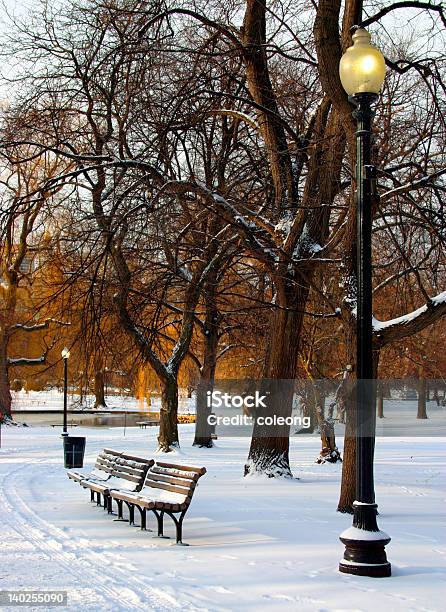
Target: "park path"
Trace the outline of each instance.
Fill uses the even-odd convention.
[[[88,540],[76,538],[48,521],[34,510],[29,500],[48,458],[38,458],[42,451],[50,452],[47,446],[20,460],[6,461],[3,455],[0,473],[1,526],[2,568],[0,574],[0,589],[69,590],[68,609],[87,610],[140,610],[162,612],[177,607],[174,601],[127,568],[121,568],[96,550]],[[35,565],[35,571],[30,573],[30,563]]]

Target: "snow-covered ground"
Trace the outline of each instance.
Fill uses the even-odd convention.
[[[317,437],[307,436],[292,440],[291,456],[294,473],[300,480],[280,481],[241,477],[249,443],[247,438],[221,438],[214,449],[191,448],[193,426],[180,426],[182,446],[179,457],[168,457],[205,465],[209,472],[202,478],[185,521],[184,538],[191,546],[180,547],[117,521],[89,502],[89,493],[67,479],[63,466],[62,445],[58,430],[43,427],[3,428],[0,462],[1,536],[0,590],[20,589],[67,590],[70,610],[151,610],[272,611],[279,610],[332,612],[375,611],[444,611],[446,551],[444,523],[446,458],[443,438],[378,438],[376,458],[377,499],[380,507],[379,526],[393,538],[387,549],[394,576],[384,580],[341,575],[336,568],[344,550],[337,536],[351,524],[351,517],[335,513],[342,466],[314,464],[320,446]],[[124,430],[78,427],[74,433],[87,436],[86,468],[92,464],[99,450],[105,446],[129,451],[148,457],[155,456],[157,428]]]

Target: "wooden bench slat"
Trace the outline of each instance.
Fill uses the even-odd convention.
[[[123,454],[119,451],[117,451],[113,449],[104,448],[103,451],[103,452],[108,454],[111,455],[117,456],[121,456]]]
[[[144,488],[142,490],[142,495],[145,489],[155,488],[162,489],[172,492],[179,493],[186,496],[186,497],[190,495],[190,489],[188,488],[182,487],[161,482],[153,481],[146,479]]]
[[[129,467],[125,465],[116,464],[114,467],[115,470],[117,470],[133,475],[140,477],[144,476],[146,474],[147,470],[148,469],[138,469],[133,467]]]
[[[206,472],[206,468],[186,465],[172,464],[167,463],[158,461],[156,461],[156,465],[159,466],[166,468],[176,469],[187,472],[192,472],[196,473],[200,475],[204,475]]]
[[[112,473],[112,477],[120,478],[122,480],[127,480],[136,483],[142,483],[143,479],[143,477],[139,477],[115,469]]]
[[[196,484],[194,480],[188,480],[172,476],[163,475],[155,473],[148,471],[146,478],[146,483],[148,479],[155,481],[163,482],[171,484],[180,486],[188,489],[195,488]]]
[[[194,472],[187,472],[176,469],[171,470],[163,467],[159,467],[157,463],[149,470],[153,473],[174,477],[182,478],[196,482],[200,477],[200,475]]]
[[[148,465],[150,466],[154,464],[154,460],[152,459],[148,459],[136,456],[123,453],[119,456],[123,459],[129,460],[131,461],[135,461],[142,464]]]

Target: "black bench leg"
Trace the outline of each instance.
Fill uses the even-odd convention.
[[[94,492],[91,488],[90,490],[90,501],[93,502],[94,502]]]
[[[134,505],[126,501],[125,502],[129,512],[129,525],[134,525]]]
[[[103,499],[103,506],[104,510],[108,508],[108,502],[109,496],[105,496],[104,494]]]
[[[182,542],[182,525],[184,517],[187,511],[183,511],[179,517],[178,519],[172,514],[170,515],[174,521],[174,522],[176,526],[176,543],[180,545],[187,545]]]
[[[121,500],[116,500],[118,508],[118,519],[123,519],[123,501]]]
[[[180,515],[178,519],[172,512],[168,511],[163,511],[171,517],[175,524],[176,530],[176,542],[179,546],[180,545],[188,546],[188,544],[183,543],[182,540],[182,526],[183,520],[187,510],[184,510]]]
[[[117,519],[113,519],[116,521],[120,521],[125,522],[128,520],[123,518],[123,500],[115,499],[118,509],[118,515]]]
[[[141,530],[147,530],[147,524],[146,509],[139,506],[135,506],[138,508],[140,515],[140,526]]]
[[[107,506],[108,514],[112,514],[112,498],[113,497],[109,496],[107,498]]]
[[[164,524],[163,520],[164,518],[164,512],[163,510],[159,511],[152,509],[152,511],[155,515],[157,519],[158,529],[158,535],[154,537],[164,538],[168,539],[170,537],[168,536],[164,536],[163,530]]]
[[[97,492],[97,506],[101,505],[101,493],[99,492]]]
[[[161,537],[165,536],[164,535],[163,531],[164,527],[164,511],[161,511],[159,515],[158,526],[158,535]]]

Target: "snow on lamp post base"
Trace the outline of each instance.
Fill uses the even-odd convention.
[[[390,538],[385,532],[378,530],[376,519],[377,505],[354,502],[354,513],[353,526],[345,530],[340,536],[340,540],[346,547],[343,560],[339,563],[339,572],[362,576],[377,577],[391,577],[391,565],[387,560],[385,546],[390,542]],[[357,525],[362,525],[362,528]]]

